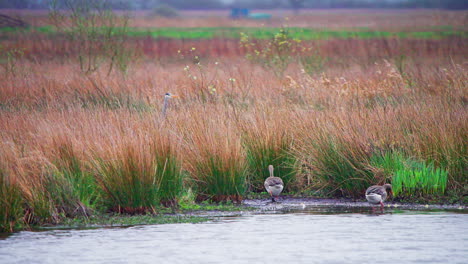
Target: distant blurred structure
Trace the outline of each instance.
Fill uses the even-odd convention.
[[[250,10],[246,8],[238,8],[236,7],[231,9],[231,15],[230,13],[231,18],[235,19],[244,18],[248,17],[250,12]]]
[[[273,16],[271,14],[265,13],[252,13],[247,17],[251,19],[262,20],[269,19]]]
[[[232,8],[231,11],[230,17],[234,19],[238,19],[245,18],[260,20],[265,19],[269,19],[273,16],[271,14],[263,13],[251,13],[249,8]]]

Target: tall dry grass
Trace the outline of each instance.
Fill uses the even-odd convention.
[[[18,75],[0,75],[0,128],[1,200],[10,206],[2,208],[2,229],[11,230],[19,223],[60,222],[63,217],[90,214],[95,210],[109,210],[132,213],[155,212],[162,205],[173,205],[188,187],[197,192],[200,199],[240,201],[248,190],[260,190],[267,165],[274,164],[280,177],[288,178],[286,190],[302,191],[311,190],[327,194],[360,197],[368,185],[382,183],[393,178],[372,162],[374,156],[396,151],[416,160],[424,161],[448,172],[448,189],[462,194],[467,183],[467,92],[466,56],[442,40],[428,45],[426,50],[402,57],[394,56],[402,45],[415,45],[410,40],[388,48],[379,58],[362,48],[355,56],[343,56],[329,60],[321,73],[309,74],[303,71],[300,64],[293,62],[281,77],[240,57],[201,59],[200,67],[187,60],[163,61],[143,60],[133,66],[127,75],[113,73],[109,77],[104,69],[88,75],[79,72],[74,61],[69,59],[18,61],[21,70]],[[180,99],[171,99],[167,117],[160,116],[163,96],[168,91],[180,95]],[[332,54],[333,41],[327,44]],[[458,39],[463,47],[466,41]]]

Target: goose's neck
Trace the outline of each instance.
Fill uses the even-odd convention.
[[[273,177],[274,176],[273,171],[274,171],[274,167],[271,165],[269,165],[268,170],[269,168],[270,177]]]

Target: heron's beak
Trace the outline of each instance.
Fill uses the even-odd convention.
[[[179,98],[179,96],[177,95],[171,95],[171,98]]]

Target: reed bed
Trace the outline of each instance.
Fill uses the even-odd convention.
[[[279,76],[254,61],[247,61],[242,53],[222,51],[218,58],[209,45],[216,42],[200,42],[193,52],[168,60],[156,60],[151,56],[143,57],[126,72],[108,72],[104,67],[86,75],[80,72],[75,60],[60,56],[50,61],[39,49],[17,61],[17,73],[0,75],[0,170],[1,230],[12,230],[22,225],[61,222],[64,217],[89,216],[96,210],[135,214],[157,212],[161,206],[175,206],[188,193],[201,200],[240,202],[250,191],[262,191],[261,183],[267,176],[267,165],[274,164],[276,174],[284,179],[289,192],[310,192],[322,195],[360,197],[369,185],[395,181],[400,183],[402,196],[417,192],[422,197],[447,194],[447,190],[461,194],[466,191],[468,155],[466,146],[468,129],[466,55],[461,51],[466,45],[466,39],[444,39],[440,40],[330,40],[318,49],[319,55],[328,58],[321,68],[308,73],[296,56]],[[406,170],[411,172],[402,176],[397,163],[378,161],[388,153],[399,153],[421,165],[407,165]],[[178,94],[180,99],[171,99],[166,117],[161,114],[163,95],[167,92]],[[415,185],[424,185],[423,190],[410,188],[415,181],[411,174],[426,179]],[[171,42],[170,49],[176,50],[186,48]],[[205,50],[210,56],[204,58],[198,50]],[[348,55],[346,49],[356,51]],[[34,45],[31,40],[23,45]]]

